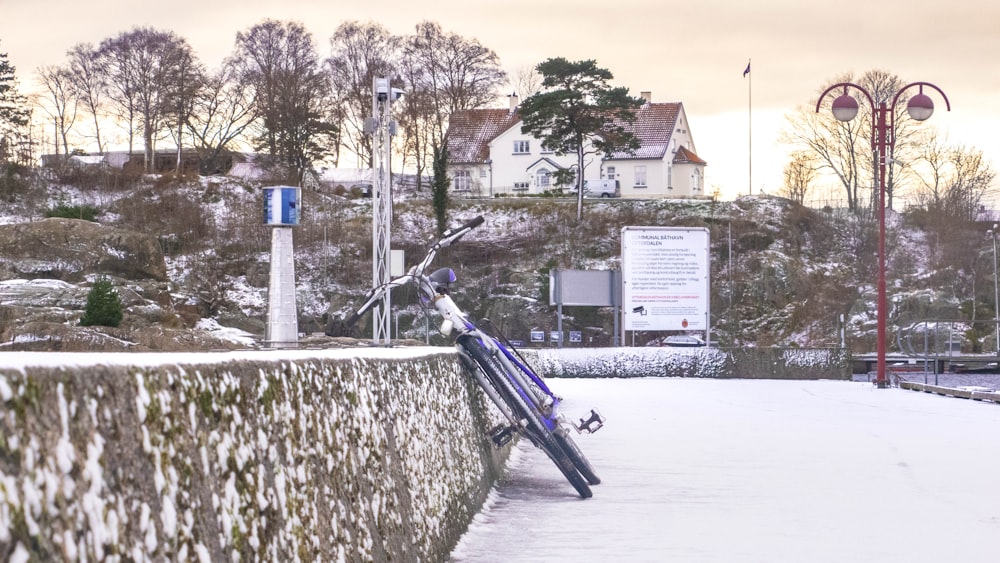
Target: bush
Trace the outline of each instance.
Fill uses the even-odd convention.
[[[81,219],[93,222],[96,222],[96,218],[100,211],[95,207],[88,205],[78,206],[80,205],[74,205],[61,204],[44,212],[46,217],[52,217],[76,219]]]
[[[118,327],[123,317],[122,306],[118,294],[114,289],[110,280],[102,278],[96,281],[88,294],[85,312],[79,323],[84,326],[101,326]]]
[[[30,186],[29,182],[27,181],[28,169],[19,165],[0,162],[0,197],[7,202],[13,202],[17,200],[17,195],[26,193]]]

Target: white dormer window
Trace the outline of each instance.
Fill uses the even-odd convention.
[[[519,140],[513,142],[513,154],[530,154],[530,142],[527,140]]]

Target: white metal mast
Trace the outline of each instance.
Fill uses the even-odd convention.
[[[378,287],[390,281],[390,249],[392,209],[392,201],[390,167],[391,139],[396,130],[396,123],[390,119],[390,107],[392,102],[402,96],[402,91],[390,88],[389,79],[384,77],[375,77],[373,81],[373,116],[366,121],[366,132],[372,135],[372,169],[373,183],[372,188],[373,232],[373,287]],[[373,312],[373,345],[390,345],[391,313],[390,292],[386,292],[381,303]]]

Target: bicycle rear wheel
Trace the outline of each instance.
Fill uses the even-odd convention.
[[[501,397],[517,418],[523,421],[524,425],[523,431],[533,444],[544,451],[582,498],[588,498],[593,495],[585,477],[578,472],[577,467],[557,440],[556,435],[546,427],[533,404],[529,405],[515,388],[507,374],[475,337],[464,335],[458,339],[458,343],[477,364],[497,393]]]

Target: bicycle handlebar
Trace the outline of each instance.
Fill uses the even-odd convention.
[[[401,285],[423,276],[423,272],[433,259],[439,249],[449,246],[460,239],[473,229],[482,224],[485,219],[481,216],[477,216],[461,226],[446,230],[441,239],[432,245],[424,259],[407,274],[369,291],[365,303],[344,322],[344,328],[351,329],[363,315],[390,289]]]
[[[458,230],[470,230],[476,228],[484,222],[484,218],[481,216],[477,216],[460,227]]]

